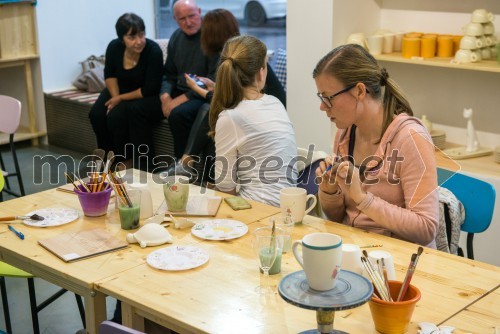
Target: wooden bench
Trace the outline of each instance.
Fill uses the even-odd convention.
[[[73,89],[52,93],[45,93],[45,103],[47,126],[47,134],[49,144],[79,152],[86,154],[91,154],[97,146],[95,136],[88,115],[91,107],[100,93],[90,93]],[[168,120],[164,119],[153,129],[153,141],[156,155],[163,155],[174,156],[173,138],[168,124]]]

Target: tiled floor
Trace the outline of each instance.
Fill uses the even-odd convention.
[[[54,147],[44,146],[32,147],[25,143],[18,143],[18,157],[20,161],[21,170],[26,193],[30,194],[52,188],[65,183],[64,173],[65,169],[60,165],[46,163],[42,169],[37,161],[48,161],[49,155],[58,158],[64,157],[68,170],[72,171],[77,170],[83,154]],[[83,327],[79,314],[76,301],[73,293],[68,292],[39,313],[40,332],[47,334],[72,334]],[[9,305],[13,334],[26,334],[33,333],[29,307],[27,279],[7,278],[6,283],[8,291]],[[40,279],[35,279],[37,299],[42,300],[59,289],[57,286]],[[0,150],[7,165],[7,170],[13,170],[11,157],[6,147],[2,146]],[[115,300],[108,297],[108,318],[111,319],[115,304]],[[0,302],[0,330],[5,330],[5,323],[3,315],[3,308]],[[17,182],[12,179],[12,186],[17,190]],[[4,201],[11,199],[11,195],[4,195]]]

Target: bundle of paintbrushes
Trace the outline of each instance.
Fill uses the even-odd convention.
[[[114,190],[116,195],[121,202],[129,207],[133,207],[132,203],[129,196],[125,185],[119,173],[109,173],[111,174],[107,174],[108,180],[108,184],[111,184]]]
[[[418,261],[419,258],[423,251],[423,247],[419,247],[417,253],[412,254],[410,263],[402,285],[398,295],[397,301],[401,301],[404,300],[404,297],[409,286],[414,272],[416,268]]]
[[[371,280],[374,287],[374,295],[379,299],[386,301],[393,301],[390,294],[389,286],[387,278],[387,271],[385,266],[385,262],[378,260],[376,266],[369,260],[368,255],[366,250],[363,250],[363,256],[361,257],[361,261],[363,265]]]
[[[106,163],[103,170],[101,171],[103,165],[105,152],[101,149],[96,149],[93,156],[94,158],[91,168],[89,179],[89,182],[85,183],[78,177],[74,174],[70,173],[65,173],[66,178],[68,182],[72,183],[76,190],[84,192],[100,192],[110,187],[109,183],[105,184],[106,177],[109,173],[111,167],[111,163],[114,158],[114,154],[112,151],[108,152],[107,159]],[[79,182],[80,188],[78,185]]]

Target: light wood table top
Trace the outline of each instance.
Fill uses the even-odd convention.
[[[259,274],[257,258],[252,249],[252,232],[257,228],[268,224],[267,218],[249,225],[249,233],[240,238],[223,242],[201,241],[196,245],[210,253],[209,262],[200,267],[182,272],[165,272],[154,269],[146,264],[132,268],[124,273],[109,277],[96,283],[96,289],[123,301],[124,324],[141,329],[143,317],[183,333],[231,333],[243,331],[247,333],[293,333],[316,328],[315,312],[299,308],[285,302],[277,293],[270,296],[260,296],[254,291],[263,276]],[[415,310],[409,332],[416,332],[420,321],[438,323],[458,311],[497,285],[500,280],[500,268],[483,263],[462,258],[427,248],[420,258],[412,283],[422,291],[422,297]],[[413,244],[307,216],[303,225],[294,226],[293,239],[299,239],[306,234],[321,231],[339,234],[345,243],[354,243],[360,245],[383,244],[382,249],[388,251],[393,255],[397,279],[402,280],[412,253],[416,252],[417,246]],[[376,333],[367,304],[358,308],[336,313],[334,328],[354,333]],[[275,286],[286,275],[301,269],[291,253],[283,254],[281,273],[270,277]]]
[[[63,233],[74,232],[97,228],[102,228],[124,241],[127,234],[137,230],[127,231],[121,229],[117,210],[111,202],[106,216],[98,217],[84,217],[78,199],[76,195],[52,189],[47,191],[0,203],[0,216],[10,216],[21,215],[38,209],[63,207],[77,209],[81,214],[80,218],[68,224],[54,227],[43,228],[33,227],[22,224],[15,224],[16,229],[25,234],[25,239],[21,240],[15,235],[8,231],[7,224],[0,224],[0,260],[8,263],[55,284],[81,295],[85,298],[85,303],[87,318],[87,328],[90,333],[95,333],[100,322],[105,320],[106,314],[104,295],[94,290],[94,282],[125,271],[134,267],[144,265],[146,256],[157,248],[140,248],[138,244],[134,244],[125,249],[70,263],[64,262],[38,244],[38,240],[55,236]],[[250,200],[253,208],[244,213],[233,210],[223,201],[216,218],[227,218],[239,220],[247,224],[259,219],[267,217],[279,212],[279,208],[272,207]],[[198,243],[201,239],[191,236],[190,229],[176,230],[172,226],[168,228],[177,245],[186,245]],[[147,182],[152,195],[154,208],[158,208],[163,200],[162,185],[151,182]],[[192,186],[192,193],[199,191],[200,187]],[[216,193],[223,196],[227,194]]]
[[[443,322],[442,325],[452,326],[456,328],[455,333],[471,333],[478,334],[482,333],[493,334],[500,333],[500,284],[496,289],[471,305],[449,319]]]

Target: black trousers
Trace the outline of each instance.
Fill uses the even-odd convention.
[[[96,136],[98,148],[102,148],[106,151],[114,150],[115,155],[122,156],[122,161],[133,158],[136,162],[140,155],[147,155],[149,162],[154,155],[152,133],[152,127],[164,117],[161,108],[161,103],[158,95],[135,100],[123,101],[116,106],[108,113],[105,104],[111,97],[108,90],[104,89],[92,107],[89,114],[90,121]]]
[[[173,138],[174,138],[174,153],[177,158],[181,158],[185,151],[189,136],[200,107],[204,104],[204,100],[198,99],[192,99],[184,103],[173,109],[168,119]]]
[[[203,171],[202,180],[204,181],[213,182],[214,176],[214,172],[213,168],[215,161],[215,144],[212,138],[208,136],[209,128],[209,117],[210,103],[204,103],[199,109],[191,128],[186,146],[184,152],[184,154],[188,155],[194,158],[197,163],[200,162],[203,164]]]

